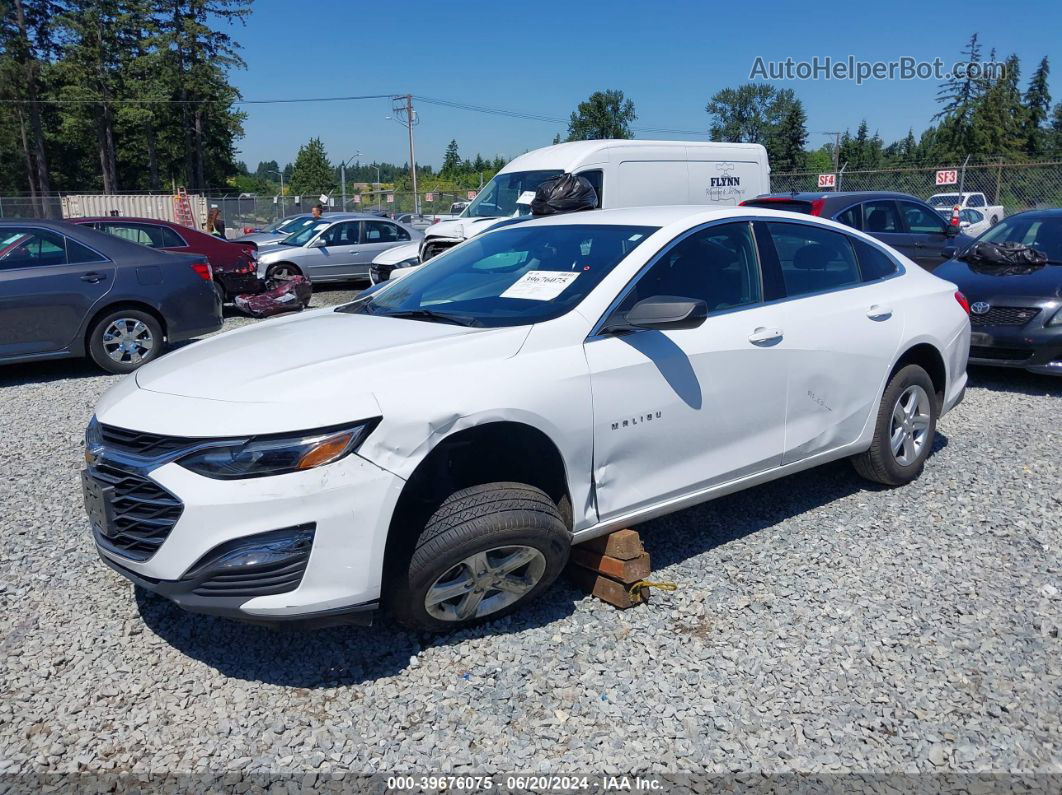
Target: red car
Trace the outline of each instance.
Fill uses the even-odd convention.
[[[146,218],[108,216],[66,219],[72,223],[89,226],[120,238],[161,250],[202,255],[207,258],[213,270],[214,282],[224,302],[239,294],[258,291],[257,266],[257,244],[245,241],[232,242],[168,221]]]

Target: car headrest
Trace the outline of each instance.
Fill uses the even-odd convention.
[[[885,211],[878,209],[873,209],[866,215],[866,231],[873,232],[886,232],[887,219]]]
[[[793,268],[803,270],[825,270],[828,262],[834,259],[835,252],[827,246],[819,243],[810,243],[797,250],[793,258]]]

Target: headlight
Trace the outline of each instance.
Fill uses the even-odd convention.
[[[271,476],[310,469],[337,461],[357,449],[378,422],[377,418],[343,428],[336,428],[274,436],[226,440],[197,451],[176,461],[182,466],[194,472],[214,479],[227,480]]]
[[[103,446],[103,441],[98,421],[94,415],[90,421],[86,429],[85,436],[85,449],[84,454],[86,463],[90,464],[94,462],[97,453]]]
[[[420,259],[418,256],[414,256],[398,263],[394,265],[394,269],[398,269],[410,267],[415,266],[420,264]]]
[[[1060,307],[1055,313],[1052,318],[1048,321],[1047,326],[1057,326],[1062,325],[1062,307]]]

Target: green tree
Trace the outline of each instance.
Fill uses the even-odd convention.
[[[1020,75],[1020,64],[1017,55],[1012,55],[1005,61],[1005,73],[993,81],[988,82],[976,101],[970,120],[969,153],[976,155],[994,157],[998,156],[1013,157],[1022,153],[1024,143],[1022,139],[1026,113],[1018,86]]]
[[[633,101],[626,98],[621,90],[607,90],[603,92],[595,92],[585,101],[580,103],[570,116],[567,141],[598,139],[628,139],[633,137],[630,125],[637,117]]]
[[[0,6],[0,51],[5,60],[0,98],[12,103],[15,107],[24,168],[35,210],[47,218],[52,212],[46,197],[51,190],[48,156],[46,151],[41,94],[43,89],[41,72],[55,51],[54,20],[59,11],[58,5],[50,0],[11,0]]]
[[[1023,134],[1025,152],[1031,157],[1037,157],[1045,154],[1048,146],[1046,131],[1043,127],[1051,111],[1051,99],[1048,82],[1050,68],[1048,58],[1044,56],[1031,77],[1024,98],[1025,116]]]
[[[800,100],[796,98],[791,89],[785,89],[777,100],[785,107],[779,109],[780,118],[776,127],[769,136],[767,145],[769,161],[772,168],[781,171],[793,171],[805,168],[805,147],[808,135],[806,125],[807,117]]]
[[[319,138],[311,138],[308,143],[301,147],[296,157],[290,180],[290,192],[295,195],[302,195],[314,198],[333,189],[335,185],[333,168],[328,161],[322,142]]]
[[[450,176],[455,175],[460,172],[461,166],[461,160],[458,145],[455,139],[452,139],[447,146],[444,157],[440,174]]]

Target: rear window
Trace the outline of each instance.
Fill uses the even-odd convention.
[[[742,206],[748,206],[807,214],[811,213],[812,206],[810,201],[784,199],[751,199],[742,203]]]
[[[896,263],[880,249],[860,239],[850,238],[857,256],[862,276],[864,282],[872,281],[893,275],[898,269]]]

